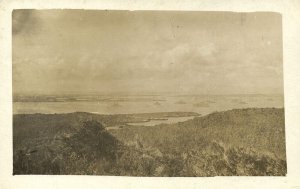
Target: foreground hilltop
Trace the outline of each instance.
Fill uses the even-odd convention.
[[[286,175],[284,119],[284,110],[272,108],[251,108],[217,112],[201,117],[175,124],[154,126],[155,127],[127,126],[119,129],[107,130],[106,127],[122,124],[133,120],[137,121],[171,115],[167,113],[116,115],[99,115],[87,113],[14,115],[13,128],[14,150],[14,174],[85,174],[108,175],[155,176],[205,176],[228,175]],[[170,113],[175,116],[181,113]],[[184,113],[185,116],[193,113]]]

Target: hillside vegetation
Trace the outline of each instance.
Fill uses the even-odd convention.
[[[145,114],[111,115],[100,115],[85,113],[57,114],[50,114],[14,115],[13,135],[14,143],[14,174],[75,174],[108,175],[149,176],[207,176],[230,175],[286,175],[284,116],[284,109],[266,108],[262,109],[254,108],[239,109],[222,112],[217,112],[201,117],[175,124],[150,127],[132,126],[125,126],[121,129],[107,130],[107,126],[121,125],[132,120],[138,121],[159,116],[171,116],[167,113]],[[178,113],[172,113],[175,117]]]

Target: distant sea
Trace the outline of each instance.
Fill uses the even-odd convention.
[[[190,112],[195,112],[204,115],[216,111],[254,107],[261,108],[269,107],[282,108],[284,105],[284,100],[282,95],[180,95],[174,96],[170,95],[140,96],[130,96],[102,96],[98,98],[97,96],[84,96],[72,97],[72,100],[65,100],[66,97],[54,97],[56,101],[29,101],[31,100],[24,101],[20,100],[13,103],[13,114],[25,114],[42,113],[46,114],[80,112],[88,112],[100,114],[123,114],[142,113],[165,112],[175,112],[179,111]]]

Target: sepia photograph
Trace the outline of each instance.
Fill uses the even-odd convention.
[[[14,9],[12,13],[12,53],[13,175],[80,175],[158,177],[203,177],[226,176],[287,176],[284,97],[282,14],[274,12],[178,11],[164,10],[141,10],[137,11],[123,10],[46,9]]]

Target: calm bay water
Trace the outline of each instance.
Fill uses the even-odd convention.
[[[56,113],[85,112],[89,112],[101,114],[124,114],[141,113],[164,112],[173,112],[180,111],[195,112],[204,115],[216,111],[220,111],[241,108],[256,107],[260,108],[265,107],[275,107],[280,108],[284,106],[283,100],[283,96],[277,95],[230,95],[222,96],[155,96],[152,101],[149,97],[132,98],[129,96],[116,98],[112,101],[101,100],[99,101],[84,101],[62,102],[13,102],[13,114],[20,114],[45,113],[47,114]]]
[[[162,120],[150,120],[146,122],[139,122],[131,123],[127,123],[127,125],[134,126],[153,126],[161,124],[170,124],[174,123],[183,122],[194,118],[196,116],[187,116],[183,117],[166,117],[166,119]]]

